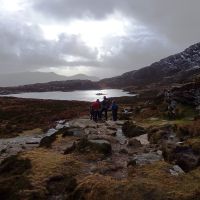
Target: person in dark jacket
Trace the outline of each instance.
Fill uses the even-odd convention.
[[[101,103],[101,111],[100,115],[102,119],[102,115],[104,111],[105,120],[107,121],[107,114],[109,106],[109,102],[107,98],[105,97],[107,96],[104,96],[103,101]]]
[[[114,100],[112,102],[111,109],[112,113],[112,117],[113,121],[117,121],[118,107],[118,106]]]

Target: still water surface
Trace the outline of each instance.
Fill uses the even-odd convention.
[[[85,101],[89,101],[91,102],[97,99],[98,99],[102,100],[103,96],[106,96],[108,98],[113,97],[132,96],[136,96],[133,94],[129,94],[126,92],[122,90],[116,89],[107,89],[105,90],[87,90],[81,91],[63,92],[58,91],[56,92],[38,92],[26,93],[16,94],[4,95],[7,96],[18,97],[23,98],[42,99],[62,100],[70,100]],[[102,93],[102,95],[95,95],[99,93]]]

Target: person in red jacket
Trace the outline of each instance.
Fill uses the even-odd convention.
[[[91,106],[92,114],[93,115],[92,118],[96,123],[97,121],[98,120],[100,115],[100,111],[101,105],[99,99],[98,99],[94,102],[93,102]]]

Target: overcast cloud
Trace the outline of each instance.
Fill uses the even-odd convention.
[[[53,71],[65,75],[75,74],[78,69],[83,69],[82,73],[104,77],[112,76],[143,67],[172,54],[178,52],[199,41],[200,31],[199,12],[200,0],[147,0],[103,0],[99,1],[93,0],[0,0],[0,67],[0,73],[41,70],[39,71]],[[101,22],[101,29],[95,31],[98,27],[92,27],[91,22],[98,24]],[[82,23],[77,23],[77,31],[72,31],[71,24],[76,24],[77,21]],[[112,33],[112,19],[116,26],[116,33]],[[89,27],[83,23],[90,22]],[[121,24],[117,25],[117,21],[121,21]],[[94,40],[94,46],[90,45]],[[105,21],[105,27],[102,25]],[[114,23],[113,30],[115,30]]]

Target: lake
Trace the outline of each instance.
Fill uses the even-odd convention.
[[[136,96],[133,94],[127,94],[129,93],[122,90],[116,89],[106,89],[104,90],[87,90],[81,91],[63,92],[58,91],[52,92],[41,92],[23,93],[18,94],[2,95],[4,96],[8,96],[22,98],[41,99],[61,100],[72,100],[83,101],[87,101],[91,102],[97,99],[98,99],[102,100],[104,95],[108,98],[113,97],[132,96]],[[103,95],[95,95],[98,93],[102,93]]]

